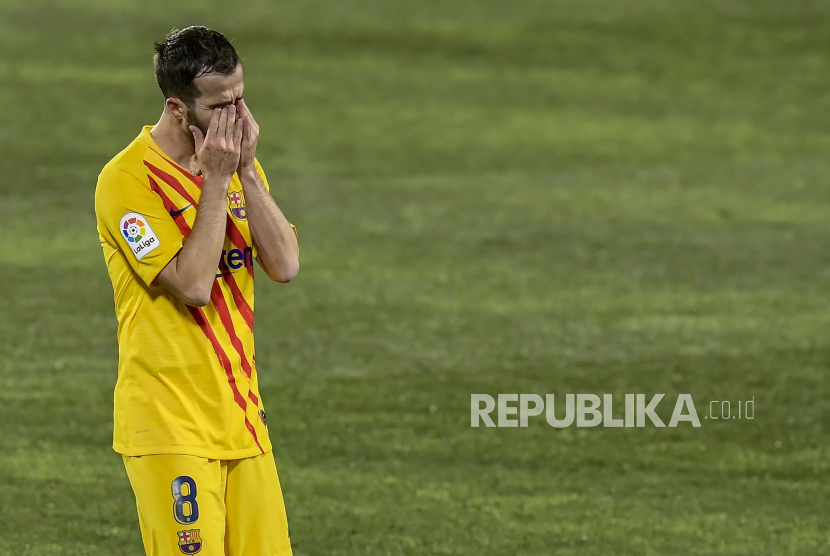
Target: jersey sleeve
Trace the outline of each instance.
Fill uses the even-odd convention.
[[[254,161],[255,169],[257,173],[263,182],[266,189],[270,192],[270,187],[267,180],[265,173],[259,161],[255,157]]]
[[[264,171],[258,160],[255,157],[254,161],[255,167],[257,173],[261,179],[266,189],[270,192],[270,188]],[[296,236],[298,237],[297,227],[292,223],[289,222]],[[254,257],[256,254],[254,252]]]
[[[104,170],[99,177],[95,198],[95,206],[100,236],[110,242],[120,250],[131,267],[148,287],[182,247],[184,239],[182,234],[165,208],[160,197],[138,178],[122,169]]]

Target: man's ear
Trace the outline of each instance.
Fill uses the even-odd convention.
[[[184,103],[180,100],[176,98],[166,98],[166,107],[168,111],[175,117],[180,120],[185,120],[186,116],[186,107]]]

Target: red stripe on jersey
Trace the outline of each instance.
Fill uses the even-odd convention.
[[[246,358],[241,340],[237,336],[230,312],[219,284],[218,279],[215,279],[211,291],[211,299],[229,336],[232,345],[239,355],[243,371],[250,381],[251,375],[252,369]]]
[[[194,319],[210,342],[215,351],[226,374],[229,385],[233,393],[234,399],[238,406],[246,413],[247,403],[237,387],[236,383],[236,379],[233,373],[231,363],[211,327],[202,309],[197,307],[187,306]],[[255,430],[245,414],[245,423],[246,427],[253,436],[256,443],[263,454],[264,452],[260,444]]]
[[[181,174],[192,182],[200,188],[202,184],[202,176],[194,176],[177,164],[168,158],[151,147],[149,149],[157,154],[167,162],[177,169]]]
[[[196,201],[178,180],[177,180],[171,175],[151,164],[145,160],[144,163],[150,171],[172,188],[180,195],[193,205],[194,209],[198,207],[198,203]]]
[[[151,189],[159,195],[168,213],[176,212],[179,210],[176,206],[163,191],[156,181],[152,177],[148,175],[151,187]],[[191,229],[184,217],[183,213],[180,213],[172,218],[185,238],[189,236]]]
[[[257,396],[252,392],[254,391],[249,390],[248,395],[248,396],[253,403],[257,406],[259,405],[259,401]]]
[[[226,233],[228,237],[237,248],[244,252],[248,247],[243,235],[236,226],[230,215],[227,215]],[[250,276],[253,280],[254,274],[253,265],[247,267]]]
[[[232,274],[229,273],[223,276],[232,294],[232,296],[239,312],[245,321],[251,331],[253,331],[253,310],[247,302]]]
[[[248,247],[247,243],[238,228],[237,228],[230,215],[228,213],[227,218],[226,229],[227,235],[233,244],[239,249],[243,251]]]
[[[246,427],[253,436],[256,444],[260,450],[264,455],[264,451],[258,440],[255,430],[254,426],[251,424],[246,415],[245,420]]]

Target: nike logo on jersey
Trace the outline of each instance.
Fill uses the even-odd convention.
[[[192,206],[192,204],[188,204],[188,205],[181,209],[177,211],[172,207],[170,209],[169,213],[171,217],[175,217],[181,214],[186,210]]]

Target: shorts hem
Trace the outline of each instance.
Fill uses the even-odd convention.
[[[114,451],[124,456],[131,457],[136,457],[154,455],[164,455],[168,454],[177,455],[186,455],[211,459],[226,460],[243,459],[261,455],[272,450],[271,446],[263,447],[262,451],[257,447],[249,448],[238,450],[213,450],[187,446],[167,445],[129,448],[114,443],[112,447]],[[283,556],[282,553],[273,556]]]

